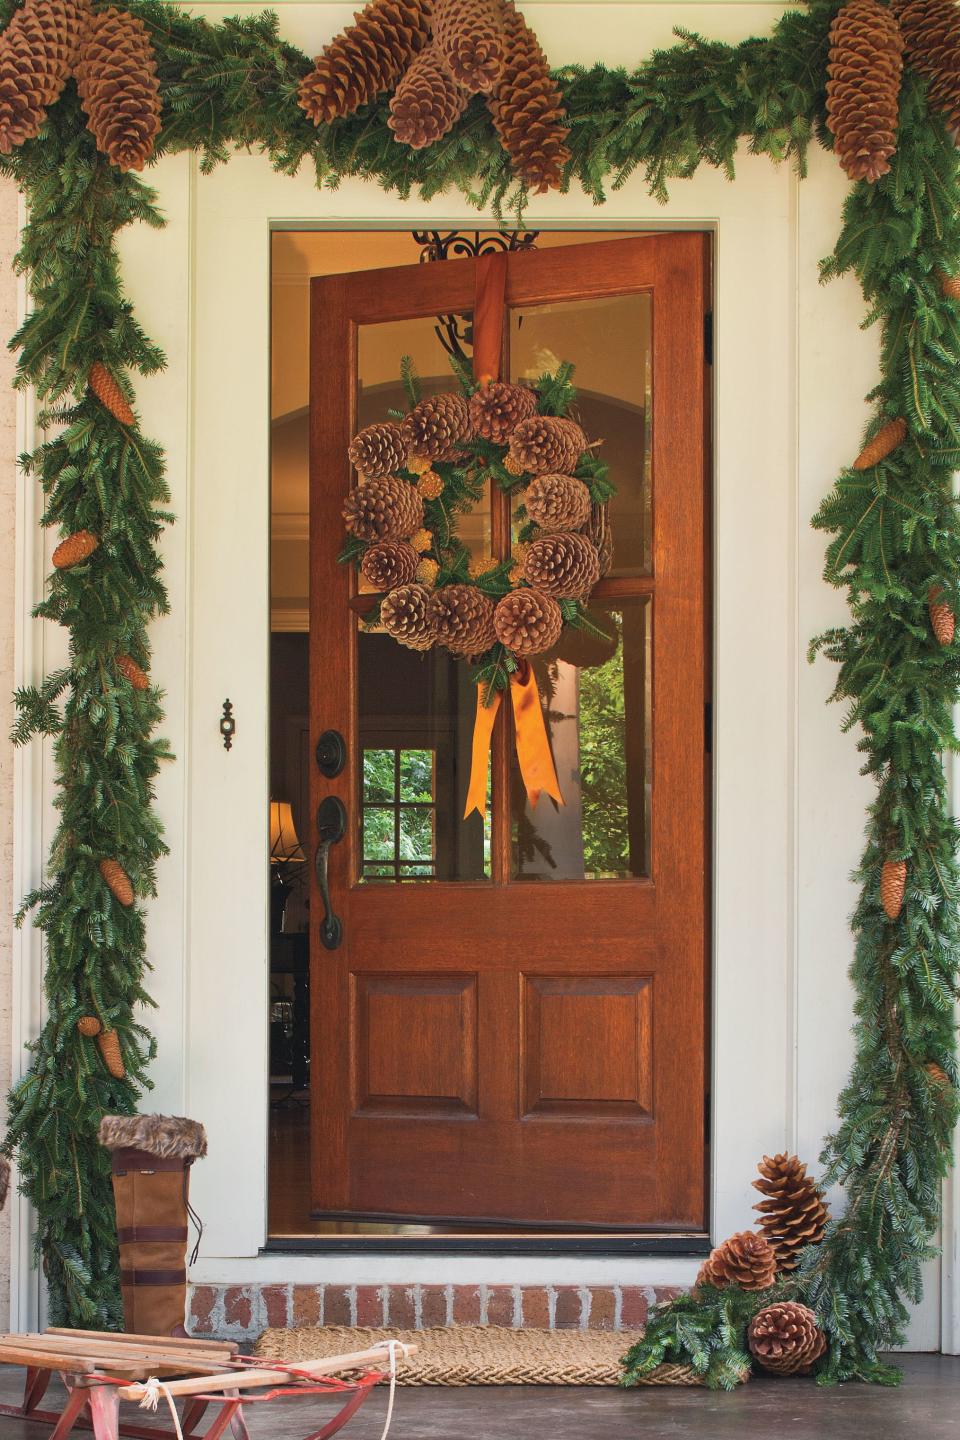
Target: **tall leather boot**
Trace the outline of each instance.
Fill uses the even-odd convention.
[[[190,1166],[207,1152],[203,1126],[186,1118],[153,1115],[103,1117],[98,1138],[112,1153],[112,1179],[116,1208],[125,1331],[149,1335],[185,1335],[187,1279],[185,1253],[188,1239]]]

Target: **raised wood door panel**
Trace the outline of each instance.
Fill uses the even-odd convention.
[[[649,574],[601,581],[596,599],[647,605],[653,675],[649,859],[643,878],[512,882],[509,721],[504,706],[493,739],[489,879],[362,884],[355,578],[335,560],[342,544],[341,505],[352,479],[345,451],[357,423],[358,338],[361,327],[472,310],[476,262],[468,260],[317,279],[312,288],[311,507],[311,718],[314,734],[336,727],[348,740],[348,764],[334,781],[313,772],[313,810],[328,793],[340,796],[351,819],[347,836],[330,856],[331,900],[345,927],[341,949],[327,952],[318,942],[319,893],[312,893],[312,1195],[317,1213],[566,1226],[701,1229],[704,1225],[705,905],[706,883],[705,770],[704,315],[708,307],[708,237],[687,232],[511,255],[505,303],[512,309],[639,293],[651,296],[653,494]],[[495,553],[506,553],[510,531],[509,501],[497,495],[490,515]]]

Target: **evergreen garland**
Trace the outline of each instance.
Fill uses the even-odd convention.
[[[897,1342],[939,1219],[938,1191],[958,1110],[955,1034],[960,876],[942,766],[943,752],[957,748],[950,712],[960,688],[960,651],[935,639],[927,612],[932,592],[957,612],[960,536],[950,471],[960,464],[960,312],[938,278],[960,272],[960,166],[941,119],[929,113],[922,80],[907,74],[893,171],[875,184],[852,187],[840,238],[823,277],[855,272],[883,340],[870,436],[892,418],[907,421],[907,438],[875,467],[844,470],[814,522],[831,536],[825,577],[847,592],[852,620],[820,637],[814,648],[839,663],[837,690],[875,783],[855,924],[856,1058],[824,1156],[828,1179],[844,1182],[848,1207],[789,1280],[757,1296],[708,1288],[659,1308],[626,1365],[628,1384],[665,1358],[691,1364],[711,1385],[730,1385],[744,1373],[746,1325],[757,1308],[781,1297],[809,1302],[831,1342],[821,1379],[893,1379],[876,1352]],[[163,843],[151,805],[153,780],[167,749],[153,735],[161,714],[156,690],[134,690],[115,665],[118,653],[148,665],[147,625],[166,605],[156,547],[166,516],[161,450],[115,417],[86,389],[90,366],[97,360],[125,387],[128,373],[150,374],[164,359],[142,333],[122,292],[114,236],[126,223],[162,224],[149,188],[96,153],[71,83],[38,137],[0,160],[30,202],[19,266],[28,273],[34,310],[12,343],[20,349],[18,384],[36,386],[52,436],[23,461],[47,494],[46,523],[66,534],[89,529],[101,543],[83,566],[56,573],[38,613],[66,625],[71,639],[67,667],[18,695],[17,741],[55,736],[60,822],[45,884],[25,901],[45,934],[47,1017],[25,1079],[12,1091],[6,1151],[17,1154],[24,1191],[35,1204],[54,1321],[97,1328],[121,1323],[109,1166],[95,1139],[101,1113],[136,1108],[154,1046],[133,1011],[146,1002],[144,916],[115,902],[98,871],[101,858],[118,858],[141,896],[151,893]],[[393,143],[386,102],[315,130],[296,104],[296,88],[312,62],[282,37],[272,14],[210,24],[158,0],[131,0],[156,49],[164,115],[156,153],[196,150],[209,170],[240,145],[263,151],[280,172],[311,163],[321,186],[355,175],[424,199],[452,187],[497,214],[524,206],[483,104],[475,99],[444,142],[419,152]],[[822,125],[829,27],[838,5],[819,3],[781,17],[769,37],[727,46],[687,34],[631,72],[570,66],[557,72],[571,124],[568,176],[597,200],[639,168],[654,197],[705,162],[732,176],[737,145],[801,167],[811,139],[832,145]],[[87,1012],[120,1033],[128,1077],[114,1081],[75,1024]],[[889,858],[908,863],[907,898],[895,921],[879,902],[879,868]],[[10,19],[16,0],[0,0],[0,26]]]

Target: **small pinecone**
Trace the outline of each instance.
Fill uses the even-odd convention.
[[[939,586],[930,587],[928,595],[928,611],[932,630],[937,641],[942,646],[947,646],[953,644],[956,624],[955,615],[950,605],[939,599],[942,592]]]
[[[591,502],[589,489],[583,482],[571,476],[547,473],[534,478],[524,492],[523,501],[529,518],[542,529],[548,531],[578,531],[588,523],[591,513]]]
[[[434,41],[450,75],[469,93],[490,92],[499,81],[504,69],[503,35],[496,0],[434,0],[432,21]]]
[[[474,434],[498,444],[506,444],[518,424],[536,413],[536,395],[530,388],[505,382],[495,381],[478,388],[471,397],[469,403],[470,419]]]
[[[115,1030],[105,1030],[97,1035],[97,1042],[105,1065],[111,1076],[117,1079],[123,1079],[126,1074],[119,1037]]]
[[[495,643],[497,635],[494,625],[494,607],[491,599],[473,585],[454,584],[443,587],[432,594],[428,606],[428,617],[437,642],[456,655],[480,655]]]
[[[66,537],[55,549],[52,556],[52,563],[55,568],[63,570],[72,568],[87,561],[98,547],[99,541],[97,537],[87,530],[80,530]]]
[[[406,448],[435,461],[445,461],[453,456],[459,443],[470,435],[470,420],[467,400],[459,393],[443,392],[419,402],[402,423],[401,429]]]
[[[561,532],[542,536],[532,541],[527,548],[523,562],[524,577],[532,585],[559,598],[582,597],[592,589],[599,579],[599,559],[596,549],[590,540],[578,533]]]
[[[597,549],[600,568],[600,578],[606,577],[612,568],[614,555],[613,533],[609,518],[609,507],[607,502],[592,505],[590,518],[583,532],[593,543]]]
[[[907,874],[907,864],[905,860],[888,860],[882,866],[880,885],[880,897],[883,908],[889,920],[896,920],[900,913],[904,900]]]
[[[420,528],[423,522],[423,502],[415,486],[392,475],[378,479],[372,479],[355,487],[347,494],[342,511],[347,530],[363,540],[377,540],[389,538],[406,538]]]
[[[907,422],[902,418],[896,418],[884,424],[866,444],[851,467],[858,472],[873,467],[898,447],[907,436]]]
[[[848,0],[831,25],[827,93],[827,125],[835,139],[835,146],[842,168],[851,179],[875,181],[890,170],[889,160],[896,148],[904,44],[897,21],[890,9],[876,0]]]
[[[926,1063],[924,1067],[926,1073],[932,1083],[938,1087],[945,1088],[950,1085],[950,1078],[940,1065],[932,1061]]]
[[[116,900],[125,907],[131,906],[134,901],[134,891],[128,875],[118,861],[114,859],[103,859],[99,865],[100,874]]]
[[[404,467],[406,459],[406,449],[399,425],[393,422],[383,422],[369,425],[359,432],[350,443],[348,454],[351,463],[361,475],[367,478],[378,478],[387,476]]]
[[[99,1019],[94,1016],[82,1016],[77,1022],[77,1029],[80,1034],[87,1038],[92,1038],[100,1034],[103,1027]]]
[[[563,617],[558,603],[552,596],[533,588],[522,588],[510,592],[499,601],[494,612],[494,621],[497,637],[508,649],[521,656],[539,654],[552,648],[559,639],[563,625]]]
[[[431,596],[426,587],[417,584],[399,586],[386,595],[381,604],[380,617],[384,630],[400,644],[414,650],[426,650],[432,647],[435,641],[434,631],[428,615],[428,606]]]
[[[405,585],[412,581],[419,563],[417,551],[405,540],[386,539],[370,547],[363,555],[360,569],[365,579],[378,591],[388,591],[399,585]]]
[[[413,58],[428,42],[430,30],[430,12],[427,0],[371,0],[364,9],[355,15],[355,23],[336,36],[316,58],[314,69],[303,78],[298,89],[298,103],[315,125],[349,115],[395,85]]]
[[[510,156],[514,171],[530,189],[537,193],[559,187],[570,152],[565,142],[569,131],[559,88],[551,75],[549,65],[536,37],[510,0],[502,0],[502,19],[504,30],[504,66],[499,84],[487,102],[502,145]],[[564,466],[549,467],[564,470]]]
[[[442,477],[435,470],[429,469],[420,474],[416,484],[417,491],[427,500],[435,500],[443,493],[444,485]]]
[[[126,654],[118,654],[115,659],[116,667],[129,683],[134,690],[144,691],[150,688],[149,676],[137,663],[132,657]]]
[[[508,461],[517,467],[517,473],[543,474],[548,473],[572,474],[582,453],[586,448],[586,435],[576,423],[564,418],[535,415],[521,421],[511,435]]]
[[[696,1285],[711,1285],[719,1289],[732,1284],[746,1291],[757,1291],[769,1288],[774,1282],[776,1274],[776,1256],[766,1238],[751,1231],[736,1233],[713,1250],[698,1274]]]
[[[119,385],[115,379],[101,362],[97,361],[91,366],[88,377],[88,385],[101,403],[122,425],[131,426],[135,423],[134,414]]]
[[[14,12],[0,38],[0,153],[10,153],[14,147],[36,136],[46,117],[46,109],[59,98],[75,61],[84,8],[78,0],[27,0],[22,7]]]
[[[76,72],[78,93],[98,148],[122,171],[141,170],[153,152],[155,138],[160,129],[161,100],[155,55],[146,27],[139,18],[113,7],[92,14],[84,29]]]
[[[758,1168],[761,1178],[751,1183],[765,1198],[753,1207],[760,1215],[760,1228],[775,1253],[778,1271],[795,1269],[799,1251],[809,1244],[817,1244],[822,1240],[829,1213],[819,1189],[797,1157],[782,1153],[772,1157],[764,1156]]]
[[[803,1304],[786,1301],[763,1308],[751,1320],[748,1331],[748,1347],[755,1360],[765,1370],[782,1375],[807,1374],[826,1349],[826,1340],[816,1323],[815,1313]]]
[[[388,123],[396,141],[416,149],[425,148],[444,136],[452,129],[469,102],[469,95],[450,74],[435,44],[431,44],[416,57],[401,79],[390,101]]]
[[[944,271],[936,270],[936,278],[942,294],[946,297],[955,301],[960,301],[960,275],[949,275]],[[951,9],[955,8],[951,0]],[[956,13],[960,19],[960,12]]]

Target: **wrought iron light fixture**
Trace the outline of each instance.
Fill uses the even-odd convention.
[[[538,231],[513,231],[507,232],[416,230],[411,235],[420,248],[420,264],[456,258],[476,258],[489,253],[529,250],[534,248],[539,235]],[[467,315],[450,314],[437,317],[436,334],[446,352],[453,358],[469,364],[473,338],[472,317]]]

